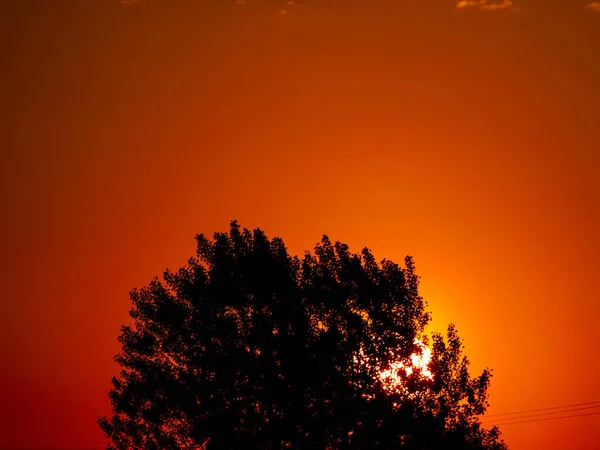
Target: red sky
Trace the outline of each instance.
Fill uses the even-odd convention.
[[[128,321],[129,292],[169,268],[178,268],[195,252],[194,234],[226,230],[231,219],[284,239],[293,254],[313,247],[323,233],[358,250],[368,245],[378,257],[399,260],[413,254],[434,321],[431,330],[443,330],[448,322],[456,323],[476,372],[487,366],[494,368],[490,414],[600,400],[599,318],[600,111],[600,12],[578,0],[490,1],[458,8],[454,0],[318,0],[283,6],[276,0],[255,3],[159,1],[128,5],[115,2],[11,0],[0,5],[0,134],[1,226],[0,442],[89,442],[105,440],[94,420],[109,411],[108,397],[120,325]],[[510,449],[600,449],[600,415],[501,427]]]

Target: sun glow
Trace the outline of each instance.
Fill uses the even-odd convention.
[[[431,350],[425,344],[418,340],[414,340],[418,349],[410,356],[410,362],[400,361],[393,362],[388,369],[379,371],[378,377],[381,382],[384,389],[390,393],[402,391],[406,390],[405,383],[406,378],[412,375],[416,368],[422,377],[429,380],[433,380],[433,375],[429,369],[429,364],[431,360]]]
[[[418,376],[418,380],[427,381],[433,380],[434,376],[429,367],[431,360],[431,350],[424,343],[417,339],[414,341],[416,348],[409,358],[400,359],[389,364],[385,367],[377,362],[374,366],[376,377],[380,384],[382,390],[388,394],[403,394],[410,398],[414,396],[425,388],[414,387],[410,390],[407,385],[407,380],[414,374]],[[368,361],[365,354],[361,351],[355,359],[356,363],[362,366],[374,368]]]

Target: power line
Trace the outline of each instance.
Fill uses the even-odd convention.
[[[503,423],[501,422],[493,425],[502,426],[525,423],[536,422],[547,421],[561,419],[576,417],[588,416],[595,415],[600,415],[600,412],[594,412],[592,413],[578,414],[547,418],[539,419],[532,419],[523,421],[505,422]]]
[[[543,416],[560,414],[590,409],[600,408],[600,404],[595,406],[591,406],[576,408],[557,411],[543,413],[539,413],[528,415],[517,417],[502,418],[498,420],[504,421],[509,420],[517,420],[526,418]],[[484,418],[481,422],[490,422],[494,420],[494,418],[490,419]]]
[[[549,407],[534,409],[503,413],[499,413],[495,414],[485,415],[485,418],[501,416],[512,415],[531,412],[543,411],[557,409],[569,408],[578,406],[582,406],[596,404],[600,405],[600,401],[590,401],[592,402],[587,402],[575,404],[566,405],[553,407]],[[556,412],[559,413],[560,411]]]

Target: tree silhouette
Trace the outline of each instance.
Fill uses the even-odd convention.
[[[242,229],[234,220],[228,233],[215,233],[213,240],[197,235],[197,256],[176,272],[166,271],[162,282],[156,277],[148,286],[131,292],[133,326],[123,326],[119,340],[123,349],[115,358],[122,369],[109,394],[114,415],[99,419],[100,426],[110,440],[110,449],[168,449],[173,448],[200,449],[506,449],[497,429],[485,430],[477,417],[485,411],[491,374],[487,369],[479,377],[471,378],[456,329],[450,326],[446,337],[434,333],[427,367],[410,361],[428,351],[424,345],[429,343],[424,332],[430,316],[418,291],[418,279],[412,259],[407,257],[403,268],[387,259],[378,264],[367,248],[359,254],[350,253],[347,245],[323,237],[312,253],[306,252],[303,258],[290,257],[281,238],[268,239],[261,230]]]

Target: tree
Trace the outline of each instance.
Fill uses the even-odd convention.
[[[497,429],[485,430],[478,417],[485,412],[491,373],[486,369],[479,377],[471,378],[456,329],[450,326],[446,337],[434,333],[429,351],[425,327],[431,318],[418,291],[418,278],[412,258],[406,257],[404,267],[384,259],[379,265],[366,247],[360,254],[350,253],[347,245],[323,237],[312,253],[307,251],[302,258],[290,257],[281,238],[268,239],[261,230],[242,229],[234,220],[228,233],[215,233],[213,240],[197,235],[197,255],[176,272],[166,271],[161,282],[157,277],[148,286],[131,292],[133,325],[123,326],[119,340],[123,349],[115,358],[122,369],[109,394],[114,415],[99,419],[99,425],[111,441],[110,449],[166,449],[170,448],[243,449],[506,449]],[[427,353],[427,365],[413,362]]]

